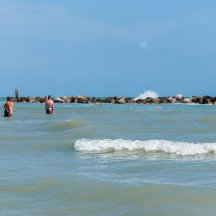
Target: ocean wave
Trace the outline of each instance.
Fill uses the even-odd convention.
[[[51,123],[48,121],[43,122],[39,124],[39,130],[41,130],[41,128],[46,131],[67,131],[87,124],[85,121],[77,120],[63,120],[59,121],[54,121]]]
[[[181,156],[189,156],[205,154],[209,154],[211,153],[216,154],[216,143],[197,143],[179,142],[164,140],[149,140],[145,141],[135,140],[135,141],[120,139],[93,139],[95,140],[87,139],[80,139],[75,142],[74,147],[76,151],[95,152],[100,153],[104,153],[112,151],[125,151],[123,150],[131,151],[138,151],[140,150],[146,152],[162,152],[171,154],[175,154]]]
[[[151,90],[147,90],[149,91],[146,91],[138,96],[139,97],[134,98],[136,99],[134,100],[143,99],[143,100],[149,97],[152,98],[158,98],[158,93]]]

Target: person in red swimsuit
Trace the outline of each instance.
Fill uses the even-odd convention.
[[[46,114],[53,114],[54,112],[54,103],[52,99],[51,95],[49,95],[47,101],[46,99],[45,106]]]

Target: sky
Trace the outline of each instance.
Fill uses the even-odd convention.
[[[50,94],[54,96],[70,96],[74,95],[99,96],[137,96],[145,91],[150,90],[156,91],[161,96],[172,96],[179,93],[185,96],[202,95],[209,95],[216,96],[216,30],[215,26],[216,22],[216,1],[212,0],[147,0],[90,0],[0,0],[0,73],[1,77],[0,96],[14,96],[14,88],[18,88],[21,96],[44,96]]]

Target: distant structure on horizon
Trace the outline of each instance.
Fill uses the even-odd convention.
[[[19,91],[17,87],[15,90],[15,98],[18,99],[19,97]]]

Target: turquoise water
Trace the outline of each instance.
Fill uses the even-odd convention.
[[[6,100],[6,98],[4,97],[0,97],[0,102],[5,102]]]
[[[155,105],[105,105],[101,107],[96,104],[56,104],[55,115],[51,116],[44,115],[44,104],[28,104],[15,104],[16,111],[12,119],[3,118],[3,106],[0,107],[0,171],[0,215],[120,215],[216,215],[216,209],[216,110],[216,106],[198,105],[160,105],[160,109]]]

